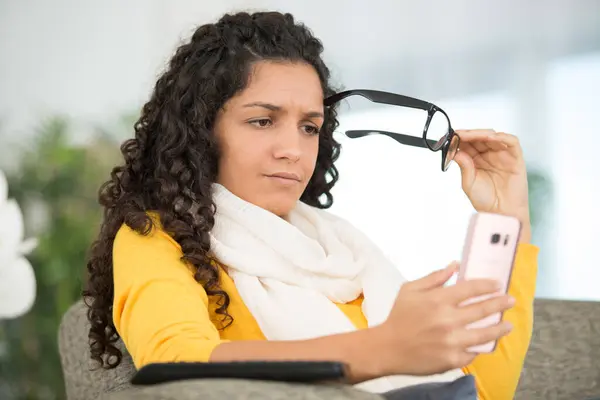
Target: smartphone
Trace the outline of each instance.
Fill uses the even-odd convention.
[[[496,295],[506,294],[508,290],[521,229],[521,223],[517,218],[491,213],[476,213],[471,217],[463,250],[462,259],[457,280],[484,279],[493,279],[501,282],[501,289],[495,294],[486,295],[471,299],[463,304],[470,304],[480,301],[486,300]],[[499,312],[469,325],[468,328],[483,328],[500,323],[503,315]],[[496,349],[497,341],[487,343],[469,348],[469,351],[479,353],[491,353]]]

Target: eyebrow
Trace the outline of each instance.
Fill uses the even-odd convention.
[[[243,105],[243,107],[261,107],[267,109],[271,111],[281,111],[283,107],[272,104],[261,102],[251,102],[253,103],[248,103]],[[312,111],[310,112],[305,113],[306,118],[324,118],[324,114],[322,112]]]

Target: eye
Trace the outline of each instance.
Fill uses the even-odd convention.
[[[269,127],[272,123],[273,122],[269,119],[268,118],[264,118],[260,119],[254,120],[248,122],[258,128],[264,128]]]
[[[312,136],[317,135],[320,133],[320,129],[312,125],[306,125],[302,128],[304,128],[306,133]]]

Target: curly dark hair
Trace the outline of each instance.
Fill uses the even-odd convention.
[[[330,73],[322,58],[323,45],[303,24],[296,22],[292,15],[273,12],[245,13],[225,14],[217,23],[199,26],[189,41],[178,48],[165,71],[158,80],[149,101],[143,106],[139,120],[134,124],[135,136],[122,144],[121,149],[125,164],[113,168],[109,180],[100,187],[99,200],[105,211],[98,238],[92,245],[90,258],[87,264],[88,278],[83,295],[88,307],[89,331],[91,358],[105,368],[115,368],[121,361],[123,353],[115,346],[119,337],[112,318],[112,306],[114,293],[112,249],[117,232],[124,223],[140,234],[148,235],[154,225],[147,212],[156,212],[164,230],[176,240],[183,252],[182,260],[195,267],[194,277],[215,300],[218,307],[216,311],[221,320],[220,329],[225,329],[233,320],[228,313],[229,295],[219,287],[219,267],[211,260],[209,233],[214,225],[215,208],[211,195],[211,185],[217,177],[219,149],[212,129],[217,113],[227,101],[246,87],[252,64],[259,61],[303,62],[311,65],[318,73],[325,97],[334,94],[329,82]],[[329,208],[333,202],[331,190],[338,179],[338,172],[334,164],[341,147],[332,136],[338,124],[335,107],[326,107],[325,121],[321,130],[315,171],[301,197],[304,203],[320,208]]]

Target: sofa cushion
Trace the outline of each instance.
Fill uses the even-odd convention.
[[[185,400],[189,399],[216,400],[230,399],[235,400],[381,400],[380,396],[359,391],[349,386],[335,385],[325,385],[293,384],[277,382],[251,381],[227,379],[206,379],[204,380],[196,380],[182,381],[142,387],[132,387],[122,391],[110,393],[99,398],[103,400],[134,400],[139,399],[162,400]]]

